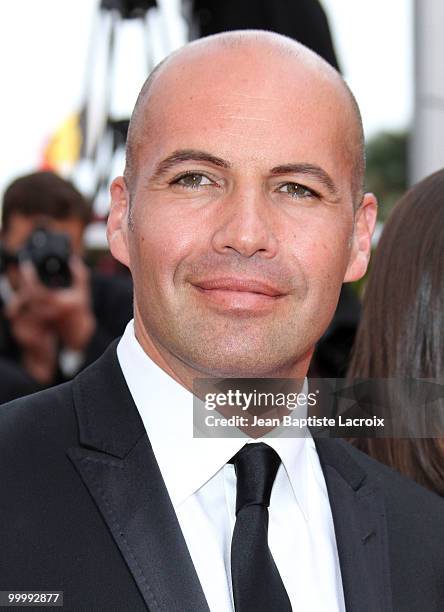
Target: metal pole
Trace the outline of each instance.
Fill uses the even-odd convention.
[[[444,166],[444,71],[443,67],[444,49],[444,4],[443,0],[415,0],[414,13],[414,69],[415,87],[414,116],[410,160],[410,182],[414,183]]]

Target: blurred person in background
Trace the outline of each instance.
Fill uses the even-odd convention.
[[[398,203],[386,223],[375,253],[364,297],[362,317],[356,338],[348,378],[384,379],[389,378],[420,379],[425,378],[444,382],[444,168],[423,180],[410,189]],[[444,496],[444,438],[377,439],[361,438],[353,441],[356,446],[378,460],[387,464],[441,495]],[[440,428],[444,431],[444,423],[441,419]]]
[[[84,254],[84,232],[90,220],[90,206],[73,184],[50,172],[37,172],[16,179],[7,189],[3,198],[1,233],[0,237],[3,263],[0,281],[0,356],[23,369],[23,375],[41,387],[46,387],[70,378],[98,357],[112,340],[123,332],[125,326],[132,316],[132,285],[127,279],[107,277],[89,269],[82,259]],[[27,394],[30,387],[23,384],[23,393],[18,388],[17,395]],[[3,398],[0,390],[0,402],[11,398],[9,391]],[[46,268],[40,269],[44,259]]]

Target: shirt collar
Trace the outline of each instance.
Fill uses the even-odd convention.
[[[118,360],[130,392],[142,419],[168,492],[174,507],[179,507],[185,500],[199,489],[223,467],[246,443],[255,441],[246,435],[234,438],[193,438],[193,394],[176,381],[153,361],[144,351],[135,336],[133,321],[130,321],[117,347]],[[312,438],[277,438],[267,436],[261,439],[272,447],[279,455],[287,473],[298,503],[306,519],[308,519],[307,480],[307,443],[313,443]]]

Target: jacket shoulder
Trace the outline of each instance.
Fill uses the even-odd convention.
[[[444,542],[444,499],[437,494],[418,484],[413,480],[403,475],[396,470],[376,460],[344,441],[338,441],[352,459],[366,472],[368,480],[383,493],[388,515],[395,519],[400,530],[403,526],[412,530],[414,526],[418,532],[426,532],[430,535],[430,530],[436,530],[436,535],[440,534],[440,536]]]
[[[59,443],[63,445],[67,443],[67,438],[75,442],[77,438],[77,428],[76,419],[73,407],[72,390],[72,383],[68,382],[30,395],[13,400],[0,406],[0,451],[1,455],[10,451],[24,450],[36,445],[50,447]]]

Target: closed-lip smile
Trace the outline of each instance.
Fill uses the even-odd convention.
[[[284,295],[283,291],[268,283],[260,280],[231,277],[226,277],[220,278],[201,280],[191,283],[196,287],[206,291],[227,291],[249,293],[259,294],[270,297],[278,297]]]

